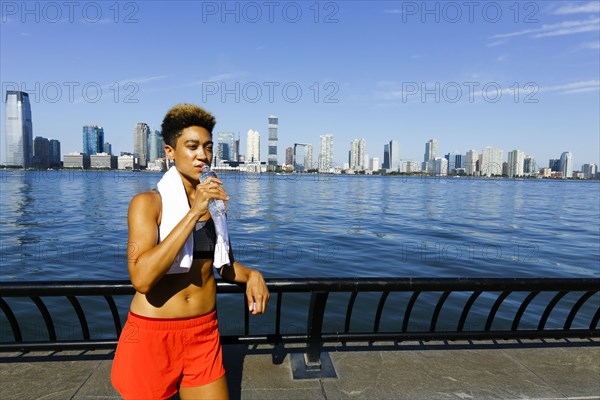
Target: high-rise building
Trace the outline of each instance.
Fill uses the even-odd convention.
[[[433,173],[437,176],[446,176],[448,172],[448,161],[446,158],[438,157],[437,157],[433,160],[428,161],[433,164]]]
[[[103,152],[104,140],[104,131],[102,127],[95,125],[84,125],[82,131],[83,149],[83,153],[89,156],[95,154]]]
[[[237,139],[235,139],[234,148],[234,157],[233,161],[239,162],[240,161],[240,144],[239,133]]]
[[[293,151],[293,162],[294,170],[298,172],[304,172],[310,168],[310,166],[307,161],[308,155],[308,144],[295,143]]]
[[[320,139],[318,168],[319,172],[326,173],[333,173],[335,169],[333,161],[333,135],[330,134],[320,135]]]
[[[306,144],[306,170],[315,169],[315,167],[313,163],[313,148],[312,144]]]
[[[395,140],[391,140],[389,143],[389,169],[394,172],[400,172],[400,147],[399,142]]]
[[[289,165],[292,165],[293,167],[294,159],[294,150],[292,147],[288,147],[286,148],[285,157],[285,165],[291,166]]]
[[[465,155],[454,152],[455,153],[449,153],[444,156],[444,157],[448,162],[448,171],[449,173],[461,169],[465,169],[466,156]]]
[[[50,145],[50,167],[60,167],[61,165],[61,150],[60,141],[59,141],[55,139],[50,139],[49,143]]]
[[[527,176],[536,174],[536,169],[537,169],[535,160],[534,156],[526,155],[524,159],[523,173]]]
[[[502,176],[503,150],[495,148],[487,146],[482,151],[481,158],[480,171],[482,176]]]
[[[153,163],[156,159],[165,157],[165,153],[164,148],[165,144],[160,131],[156,130],[152,130],[149,135],[148,140],[148,161]]]
[[[582,172],[584,176],[584,178],[588,179],[592,179],[596,177],[597,172],[598,168],[597,168],[596,164],[592,163],[590,164],[583,164],[582,167]]]
[[[390,168],[390,162],[389,164],[390,157],[389,148],[389,144],[385,144],[384,147],[384,154],[382,168],[386,170]]]
[[[351,146],[349,156],[349,168],[355,170],[364,170],[368,165],[366,158],[366,141],[363,137],[362,139],[355,139],[351,141]]]
[[[45,168],[50,167],[50,143],[47,138],[39,137],[35,137],[33,144],[33,154],[32,165],[36,167]]]
[[[227,161],[235,161],[235,136],[233,132],[219,132],[217,135],[217,150],[216,155],[218,162]]]
[[[108,154],[111,155],[112,155],[112,146],[109,142],[105,142],[103,146],[103,151]]]
[[[278,166],[278,157],[277,153],[278,139],[278,117],[274,115],[270,115],[268,118],[268,165],[274,167]]]
[[[134,147],[133,149],[134,157],[137,158],[137,163],[140,168],[146,168],[148,164],[148,138],[150,134],[150,129],[149,125],[143,122],[139,122],[134,129]]]
[[[6,166],[19,166],[25,168],[32,166],[33,148],[33,137],[31,107],[28,93],[19,91],[7,91],[5,99],[5,118]]]
[[[435,163],[429,163],[429,161],[437,159],[438,148],[438,144],[437,139],[430,139],[425,145],[424,161],[423,163],[422,170],[432,173],[436,172],[430,169],[435,169]]]
[[[251,129],[247,133],[247,140],[246,163],[260,163],[260,136],[259,132]]]
[[[371,161],[371,163],[370,167],[372,171],[378,171],[381,169],[380,158],[378,157],[373,157]]]
[[[571,152],[570,151],[566,151],[561,154],[560,161],[560,172],[562,173],[562,177],[565,178],[571,178],[573,174],[573,157]]]
[[[560,170],[560,159],[550,159],[549,162],[549,167],[552,172],[559,172]]]
[[[470,150],[466,153],[465,166],[465,174],[469,176],[474,176],[477,174],[477,170],[478,152],[474,150]]]
[[[507,165],[508,163],[508,169],[507,174],[509,178],[515,177],[519,177],[524,175],[524,164],[525,156],[524,152],[518,150],[514,150],[510,152],[509,151]]]

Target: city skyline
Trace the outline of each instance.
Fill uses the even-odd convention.
[[[334,163],[343,164],[348,157],[347,143],[356,138],[367,138],[367,155],[383,158],[382,144],[398,140],[401,159],[423,160],[423,142],[435,136],[440,142],[440,154],[489,147],[532,153],[541,164],[569,149],[574,155],[576,170],[584,163],[600,163],[600,39],[600,5],[597,1],[491,2],[423,2],[385,1],[252,3],[262,11],[253,17],[244,2],[95,2],[99,16],[84,13],[84,6],[70,8],[54,2],[61,15],[45,14],[42,4],[11,3],[11,8],[3,8],[0,23],[0,69],[2,73],[2,91],[21,90],[28,92],[35,118],[33,135],[60,139],[65,153],[80,150],[81,126],[91,123],[102,126],[115,154],[133,149],[130,131],[141,120],[157,131],[167,110],[181,101],[202,105],[217,117],[215,132],[232,132],[243,139],[249,128],[268,138],[267,115],[278,115],[278,163],[284,162],[284,149],[299,141],[318,146],[321,134],[335,134]],[[262,140],[261,154],[268,155],[268,140]],[[86,62],[92,45],[96,63]],[[202,42],[202,55],[190,50]],[[6,145],[2,127],[0,143]],[[140,56],[153,62],[139,62]]]

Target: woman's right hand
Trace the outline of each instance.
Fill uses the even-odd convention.
[[[219,199],[225,201],[229,200],[229,197],[222,187],[223,182],[219,179],[215,177],[209,177],[197,185],[193,202],[191,209],[197,211],[200,217],[204,216],[208,211],[208,201],[211,199]]]

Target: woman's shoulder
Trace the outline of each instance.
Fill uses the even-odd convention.
[[[145,211],[155,211],[159,212],[162,207],[162,202],[160,194],[156,190],[151,190],[146,192],[140,193],[133,197],[130,203],[130,209],[142,209]]]

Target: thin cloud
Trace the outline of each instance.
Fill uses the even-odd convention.
[[[600,2],[594,1],[581,5],[570,4],[568,5],[562,6],[553,12],[553,14],[558,15],[566,15],[584,13],[600,13]]]
[[[536,38],[567,35],[578,33],[596,31],[600,31],[600,18],[590,18],[586,20],[570,21],[565,21],[554,24],[543,25],[542,27],[535,29],[530,29],[508,33],[503,34],[499,34],[492,36],[492,39],[503,39],[526,35],[532,37]]]
[[[600,41],[596,42],[586,42],[581,44],[580,47],[586,49],[599,50],[600,48]]]

